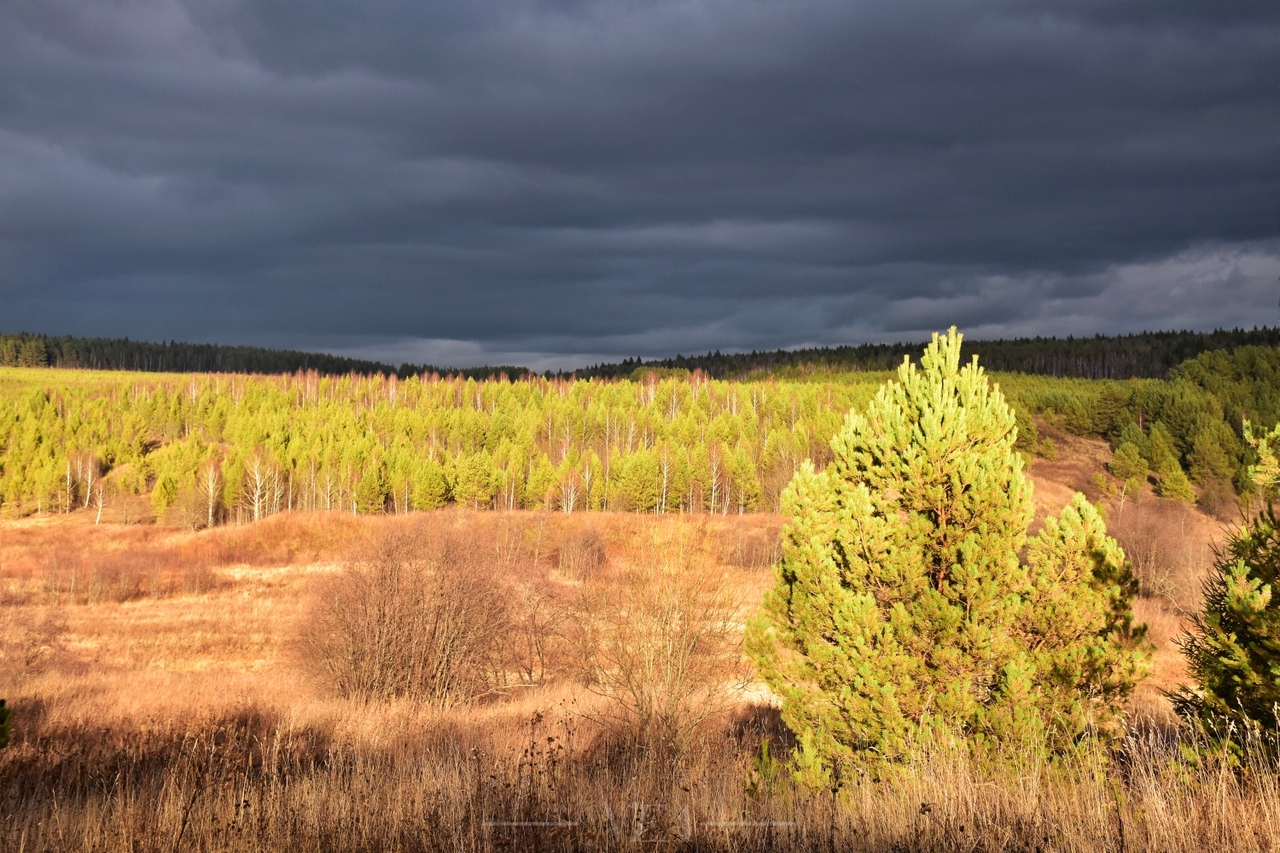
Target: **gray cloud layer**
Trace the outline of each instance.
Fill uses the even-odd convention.
[[[0,328],[295,346],[454,364],[510,360],[555,367],[626,355],[916,338],[956,322],[973,335],[1070,334],[1280,323],[1280,5],[1271,0],[895,0],[665,0],[601,2],[358,0],[7,0],[0,16]]]

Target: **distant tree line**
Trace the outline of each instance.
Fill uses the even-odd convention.
[[[280,374],[314,370],[322,375],[395,375],[400,378],[433,373],[478,379],[525,378],[535,374],[527,368],[508,365],[454,368],[408,363],[396,365],[311,352],[176,342],[160,343],[114,339],[13,333],[0,335],[0,366],[47,367],[154,372]],[[1207,351],[1230,351],[1242,346],[1280,347],[1280,328],[1259,327],[1208,332],[1175,331],[1086,338],[1044,337],[965,342],[966,354],[977,354],[988,371],[1092,379],[1166,378],[1175,367]],[[914,343],[870,344],[726,354],[719,352],[646,361],[637,357],[554,374],[558,378],[642,379],[651,372],[660,376],[699,371],[714,379],[744,379],[771,376],[794,378],[851,371],[887,371],[896,369],[905,357],[916,357],[922,347]]]
[[[987,370],[994,371],[1093,379],[1165,378],[1173,368],[1203,352],[1249,346],[1280,347],[1280,328],[1252,328],[1208,332],[1174,331],[1085,338],[1044,337],[965,342],[966,355],[977,354]],[[893,343],[724,354],[717,350],[700,356],[686,356],[646,361],[636,358],[573,371],[578,377],[625,378],[647,370],[699,370],[717,379],[746,378],[761,374],[788,376],[847,371],[881,371],[895,369],[905,357],[917,357],[921,347],[914,343]]]
[[[397,367],[376,361],[348,358],[329,354],[257,347],[173,342],[157,343],[124,339],[90,338],[14,333],[0,335],[0,366],[41,367],[152,372],[260,374],[278,374],[314,371],[322,375],[361,374],[405,377],[427,373],[447,373],[474,378],[518,377],[530,374],[526,368],[508,366],[486,367],[447,370],[431,366],[405,363]]]

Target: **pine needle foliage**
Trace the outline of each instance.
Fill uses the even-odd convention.
[[[1080,739],[1090,729],[1118,724],[1118,703],[1145,673],[1150,653],[1141,627],[1132,626],[1130,604],[1137,583],[1097,512],[1081,495],[1028,541],[1034,502],[1016,443],[1015,415],[975,361],[960,366],[961,337],[954,328],[928,345],[918,367],[907,360],[863,412],[851,411],[831,445],[835,459],[825,472],[806,464],[784,493],[784,555],[762,613],[748,629],[748,648],[765,682],[781,697],[783,719],[796,735],[798,776],[816,785],[835,785],[850,771],[869,762],[904,759],[922,739],[959,736],[980,745],[1060,749]]]
[[[1273,738],[1280,727],[1280,605],[1273,593],[1280,578],[1280,521],[1273,506],[1266,508],[1228,538],[1204,587],[1204,607],[1179,642],[1199,690],[1184,686],[1172,696],[1176,709],[1185,720],[1218,739],[1241,744],[1252,735],[1267,734]]]
[[[1199,688],[1184,686],[1169,696],[1181,717],[1219,745],[1238,755],[1248,743],[1265,743],[1274,749],[1280,744],[1280,602],[1275,595],[1280,578],[1280,522],[1273,499],[1280,480],[1275,451],[1280,428],[1256,440],[1246,427],[1246,433],[1259,458],[1249,473],[1268,501],[1261,510],[1227,538],[1204,585],[1204,607],[1178,642]]]

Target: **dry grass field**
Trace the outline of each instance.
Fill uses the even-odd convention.
[[[781,520],[774,516],[680,517],[444,511],[408,517],[282,514],[255,525],[193,533],[155,526],[95,525],[90,514],[5,522],[0,529],[0,692],[14,712],[12,743],[0,753],[0,849],[11,851],[793,850],[1280,850],[1280,799],[1274,766],[1238,774],[1211,759],[1187,764],[1161,691],[1183,677],[1173,638],[1195,599],[1217,525],[1195,513],[1149,497],[1109,507],[1112,526],[1133,555],[1144,585],[1137,609],[1157,646],[1156,672],[1133,700],[1128,740],[1065,759],[986,766],[954,748],[925,749],[911,765],[847,783],[840,792],[802,792],[760,748],[784,755],[788,739],[765,695],[738,684],[742,668],[721,657],[709,668],[693,656],[675,672],[668,663],[618,657],[626,643],[684,641],[682,631],[645,608],[654,602],[704,620],[694,648],[741,657],[732,641],[770,583]],[[344,569],[403,535],[451,543],[449,554],[465,561],[464,590],[499,590],[503,631],[485,666],[498,662],[479,700],[440,708],[406,698],[344,700],[319,677],[312,644],[317,616],[342,602]],[[1045,509],[1091,471],[1087,452],[1033,470]],[[671,726],[646,734],[636,696],[667,704]],[[609,665],[631,670],[640,686],[606,682],[598,658],[614,653]],[[707,579],[692,587],[675,580],[656,597],[638,585],[682,574]]]

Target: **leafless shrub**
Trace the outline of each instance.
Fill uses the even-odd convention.
[[[771,525],[763,529],[751,529],[741,532],[734,530],[729,531],[730,539],[721,547],[722,559],[725,563],[749,570],[768,570],[782,558],[780,529],[776,526]]]
[[[560,657],[565,638],[563,632],[568,614],[563,602],[556,594],[554,588],[544,582],[532,580],[524,582],[514,598],[509,664],[519,675],[526,686],[540,685],[548,679]]]
[[[183,527],[193,532],[208,526],[209,510],[204,498],[197,489],[196,484],[190,484],[179,489],[173,502],[163,513],[161,519],[164,523]]]
[[[21,727],[0,758],[0,770],[9,781],[0,836],[2,849],[86,853],[108,850],[290,850],[645,851],[972,851],[994,853],[1011,850],[1252,851],[1280,849],[1280,777],[1274,757],[1255,749],[1235,764],[1208,749],[1191,763],[1184,756],[1199,744],[1162,736],[1129,737],[1114,759],[1101,751],[1073,753],[1048,763],[1029,757],[1022,767],[999,766],[951,746],[923,748],[913,762],[834,794],[800,789],[777,760],[761,761],[760,739],[770,737],[773,756],[785,755],[768,721],[741,735],[711,727],[679,762],[620,749],[621,761],[561,731],[556,715],[477,721],[464,712],[402,719],[349,707],[340,722],[365,734],[357,740],[331,736],[328,725],[285,723],[285,707],[233,713],[221,708],[170,721],[100,712],[83,690],[73,698],[79,713],[49,715],[41,700],[26,697],[12,703]]]
[[[1113,511],[1108,520],[1108,533],[1115,538],[1124,550],[1139,581],[1141,595],[1162,600],[1180,611],[1189,612],[1198,606],[1201,580],[1213,560],[1212,547],[1201,531],[1192,509],[1182,504],[1158,500],[1147,500],[1140,502],[1130,501]]]
[[[367,699],[412,696],[442,707],[467,702],[498,690],[504,684],[503,652],[509,633],[506,593],[485,565],[479,562],[458,538],[447,533],[434,536],[404,528],[386,533],[366,556],[349,564],[320,589],[300,637],[300,660],[321,685],[345,696]]]
[[[736,621],[738,607],[726,580],[706,554],[705,535],[696,542],[661,542],[636,565],[614,577],[597,579],[584,587],[578,606],[576,625],[580,675],[586,688],[608,699],[598,719],[614,731],[631,735],[647,747],[680,747],[707,719],[725,708],[734,688],[745,682],[741,625]]]
[[[567,577],[579,580],[587,580],[597,577],[607,565],[607,556],[604,540],[594,527],[586,527],[569,532],[559,548],[558,555],[559,570]]]

